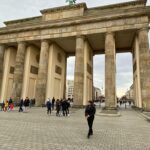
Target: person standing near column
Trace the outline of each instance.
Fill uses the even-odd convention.
[[[52,103],[52,110],[54,110],[55,100],[55,98],[53,96]]]
[[[93,129],[92,128],[95,115],[96,111],[95,105],[94,105],[93,101],[89,101],[89,103],[86,107],[85,112],[85,116],[87,119],[87,121],[89,129],[88,133],[87,138],[90,138],[91,135],[93,135]]]
[[[50,100],[50,99],[49,97],[46,104],[47,108],[47,114],[50,114],[51,116],[51,110],[52,104]]]

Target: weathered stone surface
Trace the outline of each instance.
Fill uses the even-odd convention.
[[[66,86],[67,78],[66,80],[67,76],[67,56],[65,56],[65,64],[64,77],[64,89],[63,98],[66,98]]]
[[[13,99],[19,100],[17,99],[21,98],[22,91],[23,81],[24,65],[25,57],[26,47],[26,43],[24,42],[19,42],[18,44],[18,48],[16,58],[16,62],[15,66],[14,77],[13,85],[12,96],[15,98]]]
[[[140,16],[138,17],[127,18],[125,19],[121,18],[113,20],[110,19],[105,21],[106,20],[102,20],[96,19],[94,17],[89,20],[88,22],[80,23],[79,24],[80,20],[76,20],[77,24],[75,23],[74,25],[74,20],[72,21],[71,19],[71,23],[65,23],[65,21],[62,25],[62,22],[51,24],[53,23],[47,24],[46,23],[43,25],[35,24],[33,28],[32,25],[28,27],[20,27],[17,31],[17,29],[12,28],[12,32],[8,32],[8,30],[0,30],[0,43],[4,43],[20,41],[28,41],[44,39],[55,38],[73,36],[77,36],[78,34],[79,33],[83,35],[93,34],[98,33],[102,33],[110,31],[113,31],[111,32],[133,29],[133,30],[142,28],[148,26],[148,17],[146,16]]]
[[[149,45],[148,34],[148,30],[146,29],[141,29],[138,33],[139,47],[139,51],[140,55],[139,53],[140,70],[140,76],[141,90],[142,106],[145,110],[150,110],[150,93],[149,95],[150,91],[150,71],[149,73],[150,65],[150,54]]]
[[[84,83],[83,85],[84,81],[84,37],[82,36],[78,36],[76,39],[76,51],[75,66],[75,70],[74,85],[74,102],[76,106],[81,105],[82,107],[83,103],[83,89]]]
[[[47,40],[43,40],[41,43],[40,59],[39,65],[39,69],[37,81],[36,92],[36,106],[40,106],[45,102],[46,98],[46,85],[47,81],[48,65],[48,59],[49,45],[49,41]]]
[[[3,69],[4,55],[5,47],[4,45],[0,45],[0,92],[1,90],[2,83]]]
[[[114,34],[112,33],[106,33],[105,42],[105,97],[106,109],[112,109],[116,107],[116,76],[115,78],[116,72],[116,59],[115,61],[116,57],[115,46],[115,41]]]

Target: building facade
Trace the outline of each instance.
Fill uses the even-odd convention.
[[[126,93],[125,95],[127,99],[131,99],[134,100],[134,96],[133,83],[130,87],[130,88]]]
[[[66,98],[69,99],[67,98],[73,99],[74,95],[73,96],[74,92],[74,80],[67,80],[66,87]]]
[[[102,96],[101,90],[99,88],[95,87],[93,87],[94,93],[93,91],[94,95],[94,98],[93,96],[94,100],[99,100],[100,98],[100,96]]]
[[[92,8],[87,8],[86,4],[82,3],[69,6],[58,7],[44,10],[41,11],[41,16],[5,22],[6,27],[0,29],[0,81],[1,101],[11,96],[15,99],[23,98],[27,96],[36,99],[36,105],[40,107],[47,97],[61,98],[65,96],[66,82],[66,60],[69,55],[75,55],[75,68],[74,91],[74,101],[75,105],[86,105],[88,99],[92,99],[93,75],[93,55],[98,54],[105,54],[105,89],[106,109],[116,109],[116,53],[125,52],[131,52],[133,56],[134,91],[137,102],[137,106],[146,109],[150,109],[150,71],[150,54],[148,37],[150,13],[150,7],[146,5],[146,0],[142,0]]]

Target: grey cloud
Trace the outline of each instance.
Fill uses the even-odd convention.
[[[116,67],[117,73],[119,73],[132,72],[133,68],[132,59],[132,55],[129,53],[125,53],[123,54],[117,54],[116,60],[116,64],[117,68]]]
[[[74,77],[74,69],[75,61],[75,57],[69,57],[67,60],[67,79],[73,79]]]

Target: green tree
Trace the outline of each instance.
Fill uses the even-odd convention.
[[[72,5],[76,3],[76,0],[66,0],[66,2],[69,2],[69,5]]]

